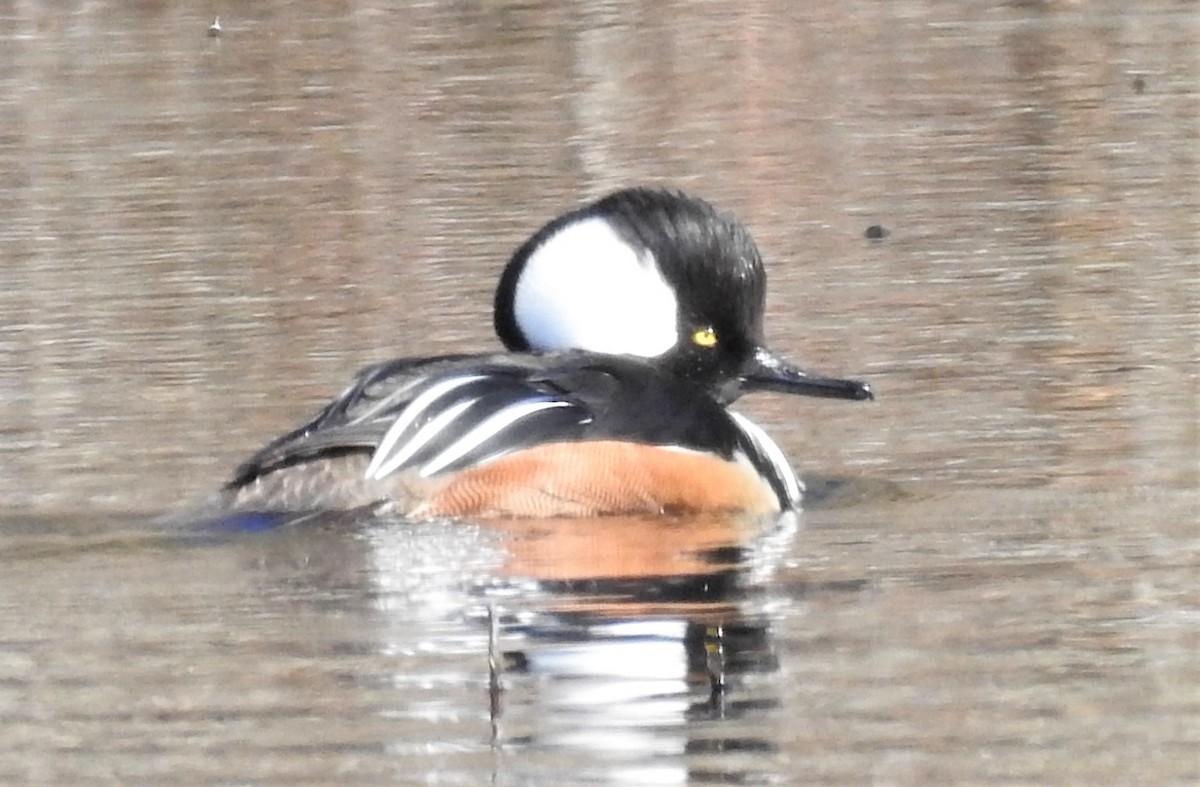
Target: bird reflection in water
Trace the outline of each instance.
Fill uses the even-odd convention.
[[[766,615],[760,612],[773,557],[796,528],[795,516],[775,521],[714,515],[677,519],[617,517],[585,521],[577,519],[498,522],[487,526],[503,535],[508,557],[499,573],[515,581],[535,580],[536,596],[489,600],[489,694],[494,746],[506,749],[546,746],[590,753],[595,760],[616,758],[622,778],[646,779],[649,766],[662,778],[671,769],[689,772],[696,757],[754,752],[760,759],[742,766],[759,772],[762,753],[776,750],[772,742],[745,733],[727,734],[711,722],[764,714],[777,707],[769,681],[753,681],[753,677],[778,672]]]
[[[347,651],[363,655],[351,683],[398,724],[414,724],[387,746],[400,756],[429,750],[469,752],[481,745],[492,752],[495,773],[520,781],[559,783],[564,756],[577,768],[577,779],[646,784],[683,782],[701,772],[752,781],[775,778],[779,735],[787,735],[771,629],[789,591],[770,579],[796,533],[796,515],[770,520],[728,516],[494,521],[470,523],[424,522],[366,517],[355,520],[344,515],[311,518],[298,525],[234,538],[262,588],[260,595],[285,606],[271,619],[287,620],[310,641],[330,640],[334,661]],[[472,733],[471,718],[491,725]]]

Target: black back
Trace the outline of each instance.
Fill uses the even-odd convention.
[[[710,452],[729,460],[742,453],[768,478],[786,508],[790,497],[782,471],[760,445],[718,402],[703,391],[641,359],[573,352],[539,355],[446,356],[426,359],[401,359],[366,368],[359,373],[354,383],[306,424],[270,443],[237,468],[227,488],[236,488],[299,463],[350,452],[369,453],[378,474],[437,468],[433,475],[457,471],[516,450],[547,443],[608,440],[677,447]]]

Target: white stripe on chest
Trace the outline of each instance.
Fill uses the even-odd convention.
[[[746,417],[729,409],[728,412],[743,434],[767,462],[781,482],[787,499],[780,502],[783,508],[793,508],[799,505],[803,496],[804,486],[795,473],[783,452],[763,429]]]

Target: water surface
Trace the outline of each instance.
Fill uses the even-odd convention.
[[[23,783],[189,781],[199,783],[1193,783],[1200,779],[1200,448],[1200,20],[1192,4],[792,3],[430,3],[414,5],[275,1],[248,6],[127,3],[18,4],[0,15],[0,510],[0,781]],[[490,290],[511,249],[549,217],[613,188],[638,182],[682,186],[742,215],[757,236],[770,270],[768,338],[806,366],[870,380],[880,396],[872,405],[755,397],[740,405],[775,436],[816,492],[800,520],[462,524],[327,520],[265,533],[208,535],[154,518],[204,499],[247,453],[306,416],[363,365],[396,355],[491,350]]]

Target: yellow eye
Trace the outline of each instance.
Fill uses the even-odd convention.
[[[708,348],[714,347],[717,343],[717,336],[713,328],[709,327],[705,327],[697,330],[692,335],[692,339],[693,343],[701,347]]]

